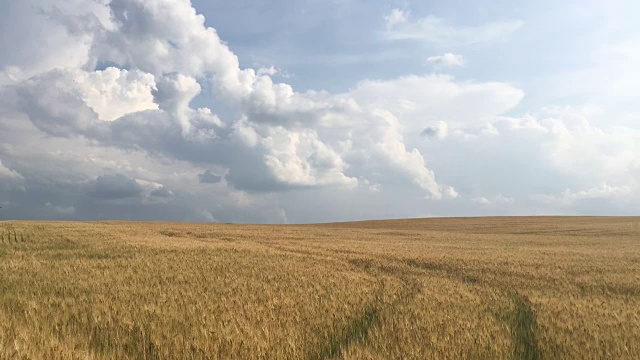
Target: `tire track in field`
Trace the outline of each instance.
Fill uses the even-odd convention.
[[[468,284],[479,284],[485,287],[491,288],[496,291],[511,299],[515,306],[515,311],[505,317],[512,334],[512,340],[514,344],[514,358],[526,360],[537,360],[543,358],[538,344],[537,333],[537,322],[535,312],[529,298],[512,288],[499,283],[483,282],[480,278],[469,274],[447,264],[421,262],[411,259],[403,260],[404,263],[450,279]]]
[[[516,292],[513,293],[512,298],[516,306],[515,315],[511,322],[511,327],[513,334],[516,347],[514,355],[518,358],[526,360],[536,360],[541,359],[541,352],[538,346],[536,335],[537,324],[535,315],[531,303],[527,297]]]
[[[256,243],[281,252],[311,257],[323,260],[330,259],[334,261],[350,265],[376,278],[383,274],[397,279],[402,285],[402,290],[395,300],[389,303],[384,303],[383,296],[385,292],[384,283],[380,284],[371,301],[363,308],[362,315],[352,320],[345,330],[330,337],[328,341],[317,350],[307,355],[307,359],[327,359],[336,358],[343,350],[354,344],[367,342],[371,331],[385,318],[392,317],[398,307],[413,300],[419,293],[421,286],[415,276],[415,272],[405,267],[394,266],[395,261],[388,265],[377,263],[370,259],[355,258],[341,255],[347,254],[329,249],[310,246],[315,250],[293,249],[285,245],[256,241]],[[367,255],[365,254],[351,253],[348,255]],[[387,260],[381,258],[378,260]]]
[[[405,259],[388,256],[372,256],[368,254],[351,251],[341,251],[317,246],[305,245],[314,250],[302,249],[293,249],[289,246],[278,244],[270,244],[258,241],[257,243],[281,252],[307,256],[325,260],[329,258],[335,261],[344,261],[375,277],[376,273],[393,276],[402,283],[406,292],[395,301],[389,304],[367,305],[363,316],[354,320],[346,333],[341,338],[332,340],[317,354],[308,357],[314,359],[322,359],[333,358],[339,355],[341,350],[356,342],[366,343],[370,329],[376,326],[387,316],[393,316],[393,310],[402,303],[407,303],[416,297],[422,287],[419,283],[419,275],[427,273],[471,285],[478,285],[490,288],[510,299],[516,309],[500,319],[506,321],[511,331],[514,348],[514,359],[537,360],[542,358],[537,337],[537,323],[534,309],[529,298],[512,288],[500,283],[484,281],[477,276],[448,264],[421,261],[414,259]]]

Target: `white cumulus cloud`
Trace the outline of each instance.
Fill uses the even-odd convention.
[[[464,25],[457,25],[451,24],[448,20],[432,15],[428,15],[424,17],[415,19],[409,18],[409,13],[400,9],[393,9],[389,14],[385,16],[386,26],[385,37],[389,40],[417,40],[430,42],[439,44],[462,45],[494,41],[502,39],[519,30],[525,23],[521,20],[508,20],[492,22],[474,26]]]
[[[430,65],[441,67],[460,67],[465,65],[465,58],[461,55],[450,53],[446,53],[442,55],[432,56],[427,58],[426,63]]]

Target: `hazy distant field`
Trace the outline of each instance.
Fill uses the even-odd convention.
[[[254,226],[154,223],[54,223],[0,222],[0,357],[8,359],[203,359],[226,358],[275,359],[353,359],[424,358],[537,359],[640,359],[640,218],[492,218],[411,220],[306,226]]]

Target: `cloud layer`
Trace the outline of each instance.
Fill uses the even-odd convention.
[[[11,44],[0,43],[0,200],[15,218],[112,218],[260,222],[301,222],[363,218],[481,213],[496,205],[517,212],[572,212],[571,204],[586,200],[618,201],[621,196],[635,197],[640,166],[637,130],[622,128],[603,129],[596,124],[598,114],[585,109],[553,107],[520,117],[509,116],[525,96],[523,90],[506,82],[462,81],[449,75],[411,74],[384,80],[364,79],[343,92],[297,91],[291,85],[276,81],[277,67],[247,68],[188,0],[113,0],[108,3],[69,1],[62,4],[41,0],[32,3],[33,14],[22,4],[10,5],[0,20],[16,14],[38,21],[26,34],[18,55],[11,55]],[[388,40],[423,40],[457,45],[496,40],[521,28],[522,21],[509,21],[462,28],[434,16],[413,20],[410,14],[396,9],[385,17]],[[555,173],[564,182],[552,184],[521,183],[528,189],[519,192],[516,183],[530,171]],[[432,65],[462,66],[462,56],[447,53],[429,58]],[[47,33],[52,43],[44,48],[38,44]],[[635,206],[616,207],[611,211],[632,212]]]

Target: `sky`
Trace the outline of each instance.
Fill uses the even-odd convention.
[[[32,0],[0,2],[0,219],[103,220],[109,219],[257,223],[303,223],[413,217],[519,215],[640,215],[640,66],[640,3],[632,0],[506,1],[456,0],[452,1],[278,0]]]

